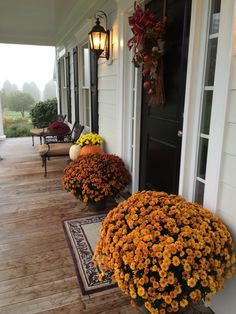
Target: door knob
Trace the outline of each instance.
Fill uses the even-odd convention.
[[[183,134],[182,130],[178,130],[177,135],[178,137],[182,137],[182,133]]]

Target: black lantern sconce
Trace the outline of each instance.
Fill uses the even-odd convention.
[[[94,52],[97,57],[105,58],[109,61],[110,53],[110,32],[107,28],[107,16],[104,11],[99,11],[95,14],[96,24],[89,33],[90,46],[92,51]],[[98,19],[102,19],[105,18],[106,30],[105,30],[103,26],[100,25],[100,20]]]

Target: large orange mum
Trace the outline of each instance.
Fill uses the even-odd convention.
[[[140,305],[144,304],[148,311],[152,313],[162,313],[177,312],[191,303],[196,303],[208,296],[216,294],[218,290],[223,288],[225,275],[229,277],[234,273],[235,256],[233,252],[233,244],[231,235],[223,222],[213,214],[197,204],[186,202],[182,197],[175,195],[169,195],[163,192],[143,191],[133,195],[127,200],[121,203],[109,213],[103,222],[100,234],[100,239],[95,252],[95,261],[101,267],[103,271],[108,270],[113,274],[113,278],[124,292],[130,295],[132,301]]]

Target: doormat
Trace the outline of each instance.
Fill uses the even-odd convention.
[[[82,293],[86,295],[98,292],[116,287],[117,285],[111,282],[111,275],[107,272],[102,282],[97,279],[100,273],[100,270],[94,267],[93,259],[93,255],[97,244],[99,239],[99,235],[101,224],[106,215],[102,214],[94,216],[86,217],[63,221],[64,230],[73,259],[76,271],[79,284],[81,288]]]

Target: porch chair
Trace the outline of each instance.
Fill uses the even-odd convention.
[[[51,143],[68,142],[72,142],[73,138],[72,140],[73,133],[74,133],[78,123],[76,122],[75,122],[71,130],[70,129],[67,125],[68,131],[66,129],[62,130],[61,131],[60,129],[60,134],[57,134],[58,130],[56,129],[52,130],[51,125],[48,126],[48,131],[47,133],[43,135],[44,144]],[[63,126],[57,127],[60,128],[65,126],[61,125]],[[65,133],[61,133],[63,130],[64,132]],[[63,124],[65,124],[64,122]]]
[[[41,144],[38,148],[38,152],[42,159],[42,167],[44,167],[44,177],[48,176],[47,175],[47,160],[50,160],[51,157],[68,156],[69,156],[69,152],[70,148],[77,139],[78,139],[82,132],[84,128],[84,126],[80,125],[77,121],[72,128],[71,136],[70,140],[68,137],[68,141],[64,142],[48,142],[44,144]]]
[[[48,128],[47,130],[48,123],[43,124],[42,122],[42,128],[33,128],[30,130],[30,134],[32,138],[32,146],[34,146],[34,137],[39,137],[40,141],[40,144],[42,144],[42,138],[43,140],[44,136],[49,135]],[[60,121],[64,122],[66,117],[66,115],[58,114],[60,115],[53,115],[51,121],[52,122]]]

